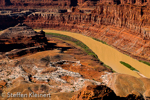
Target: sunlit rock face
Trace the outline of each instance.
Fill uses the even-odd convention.
[[[150,36],[149,23],[150,23],[148,19],[150,14],[146,13],[149,11],[149,6],[137,6],[129,4],[124,5],[108,4],[98,4],[94,10],[93,10],[89,13],[83,13],[80,9],[76,8],[72,8],[71,12],[62,13],[50,12],[36,12],[29,15],[28,16],[24,21],[24,23],[33,28],[44,28],[60,30],[65,30],[80,33],[84,35],[96,38],[106,42],[107,43],[126,53],[136,57],[137,58],[143,59],[150,60],[150,56],[149,52],[150,46],[149,48],[150,40],[149,42]]]
[[[149,89],[150,85],[148,84],[150,81],[150,79],[146,78],[137,78],[129,75],[123,74],[114,73],[112,74],[109,73],[105,75],[102,75],[102,79],[104,83],[114,91],[116,95],[121,97],[125,97],[129,94],[134,94],[138,96],[143,95],[143,97],[148,99],[150,96],[148,90],[149,92]]]
[[[72,98],[72,100],[84,100],[99,99],[106,100],[110,99],[119,100],[143,100],[143,98],[148,99],[150,96],[149,84],[150,80],[146,78],[138,78],[128,75],[116,73],[112,73],[112,71],[104,66],[98,61],[88,55],[83,53],[77,48],[69,46],[64,46],[64,42],[58,43],[58,40],[50,44],[47,40],[43,31],[39,32],[36,32],[32,29],[41,29],[45,28],[50,29],[62,30],[80,33],[84,35],[89,36],[104,41],[108,44],[116,48],[120,51],[139,59],[150,61],[150,14],[149,16],[150,8],[150,0],[0,0],[0,9],[14,9],[9,11],[0,12],[0,30],[5,29],[0,34],[0,93],[10,92],[14,93],[18,92],[25,93],[35,92],[36,93],[52,93],[52,100],[63,98],[63,100],[67,100]],[[23,11],[19,9],[25,9],[29,11]],[[17,24],[19,23],[25,23],[23,24]],[[44,52],[37,52],[42,51]]]

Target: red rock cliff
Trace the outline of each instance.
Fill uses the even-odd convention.
[[[148,0],[100,0],[100,3],[105,3],[118,4],[136,4],[141,5],[142,4],[149,3],[150,1]]]
[[[19,0],[11,0],[9,1],[13,4],[12,5],[18,6],[19,5],[23,5],[28,6],[28,5],[32,6],[30,5],[35,6],[39,6],[37,5],[41,6],[39,5],[43,6],[41,5],[47,6],[51,6],[49,5],[56,6],[70,6],[70,2],[71,4],[70,0],[56,0],[58,1],[54,0],[31,0],[33,1],[29,0],[24,0],[24,2],[23,2]]]
[[[5,4],[5,0],[0,0],[0,6],[5,6],[6,2]]]
[[[28,16],[28,17],[25,21],[25,23],[31,27],[36,28],[50,28],[63,30],[67,30],[81,33],[102,40],[124,52],[137,56],[141,58],[145,58],[150,61],[150,55],[149,51],[150,47],[149,45],[150,43],[149,38],[150,40],[150,30],[149,28],[150,24],[149,17],[150,17],[148,13],[149,11],[149,7],[147,6],[143,6],[123,5],[102,4],[99,4],[90,14],[82,13],[78,10],[75,11],[77,12],[63,13],[34,13]]]
[[[116,4],[138,4],[136,5],[148,4],[150,1],[150,0],[23,0],[25,1],[17,0],[0,0],[0,6],[10,5],[13,6],[17,7],[20,6],[31,6],[29,7],[34,6],[63,6],[61,7],[70,6],[77,6],[78,3],[79,7],[81,5],[87,1],[91,1],[92,2],[94,1],[96,3],[101,3]]]

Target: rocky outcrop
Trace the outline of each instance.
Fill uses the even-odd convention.
[[[7,83],[5,82],[7,81],[1,80],[0,83],[0,88],[4,87]]]
[[[122,97],[116,96],[116,95],[113,90],[112,90],[108,87],[104,85],[96,85],[98,86],[94,85],[90,85],[86,87],[81,90],[77,96],[72,97],[72,99],[70,100],[113,100],[111,99],[116,100],[143,100],[145,99],[141,96],[138,96],[134,94],[131,94],[126,97]]]
[[[67,7],[72,6],[77,6],[77,3],[80,7],[81,6],[88,1],[86,0],[62,0],[64,1],[60,0],[41,0],[43,1],[37,0],[23,0],[25,1],[17,0],[0,0],[0,6],[16,6],[14,7],[21,6],[25,6],[23,7],[29,6],[27,7],[36,6],[46,6],[51,7],[49,6],[57,7],[59,6],[64,7],[69,6]],[[90,2],[94,4],[100,3],[115,4],[138,4],[136,5],[148,4],[150,1],[148,0],[87,0]]]
[[[26,15],[22,16],[20,14],[17,16],[11,15],[13,16],[0,15],[0,28],[3,29],[7,27],[12,26],[24,20],[24,23],[33,28],[49,28],[53,29],[66,30],[76,32],[99,39],[108,43],[108,44],[113,46],[121,51],[141,60],[145,60],[149,61],[150,59],[149,51],[150,47],[149,48],[150,40],[150,32],[149,25],[150,27],[149,14],[149,4],[148,6],[149,1],[147,0],[104,0],[96,1],[98,0],[90,1],[78,0],[77,2],[81,4],[79,8],[91,6],[97,5],[95,9],[90,13],[86,13],[81,9],[73,8],[67,12],[63,11],[67,13],[58,13],[59,9],[56,13],[56,11],[42,12],[38,12],[30,14],[30,15],[26,14]],[[24,1],[30,4],[30,2],[34,2],[36,4],[35,5],[42,4],[43,1],[28,1]],[[20,2],[15,0],[16,1],[12,1],[16,4],[13,5],[23,5],[15,3],[16,2]],[[71,2],[70,5],[74,2],[73,1],[69,1],[67,2]],[[47,2],[51,2],[49,1],[44,1]],[[52,2],[56,2],[58,1],[54,1]],[[66,2],[68,1],[64,1],[62,2]],[[26,17],[28,15],[27,19]]]
[[[106,3],[111,4],[109,3],[114,4],[134,4],[141,5],[147,3],[149,3],[150,1],[146,0],[100,0],[100,3]]]
[[[28,11],[13,12],[13,9],[12,11],[10,10],[6,11],[8,10],[3,10],[5,11],[1,10],[0,13],[0,23],[1,21],[0,26],[0,30],[3,30],[9,27],[12,27],[18,24],[18,23],[22,23],[23,21],[24,19],[25,21],[26,16],[32,13],[30,12],[32,11],[26,10]]]
[[[33,1],[26,0],[23,2],[19,0],[11,0],[9,1],[13,4],[11,5],[18,6],[32,6],[30,5],[35,6],[70,6],[71,2],[71,0],[62,0],[64,1],[60,0],[56,1],[57,0],[42,0],[44,1],[38,0],[31,0]]]
[[[150,60],[149,50],[149,46],[150,40],[149,42],[150,37],[149,24],[150,23],[148,19],[149,17],[147,11],[149,11],[148,6],[143,6],[123,5],[118,5],[104,4],[100,4],[89,14],[83,13],[79,10],[72,10],[72,12],[62,13],[56,13],[50,12],[41,13],[39,12],[30,14],[24,22],[26,24],[34,28],[45,28],[61,30],[67,30],[69,31],[81,33],[85,35],[99,39],[106,42],[106,43],[115,47],[121,51],[130,55],[136,58],[139,58],[143,60]]]
[[[27,53],[28,52],[33,52],[37,51],[44,50],[45,46],[46,48],[47,42],[47,38],[45,37],[45,33],[42,31],[38,33],[34,31],[34,30],[27,26],[23,24],[19,24],[14,27],[11,27],[7,29],[2,31],[0,34],[0,48],[3,48],[0,51],[2,54],[8,57],[13,58],[11,57],[22,55]]]
[[[0,0],[0,6],[5,6],[6,4],[5,0]]]
[[[0,15],[0,23],[1,21],[0,26],[0,30],[6,29],[6,28],[15,26],[16,25],[21,22],[23,22],[23,20],[19,20],[24,18],[20,18],[20,19],[15,17],[11,17],[6,15]]]
[[[21,6],[25,8],[28,7],[32,8],[35,7],[42,7],[40,6],[49,7],[68,7],[72,5],[73,5],[74,1],[73,3],[74,0],[41,0],[43,1],[39,0],[23,0],[25,1],[17,0],[0,0],[0,6],[5,7],[5,6],[16,7],[20,7],[18,6],[22,7]]]
[[[149,92],[150,83],[149,85],[150,79],[144,78],[137,78],[129,75],[114,73],[115,74],[110,74],[102,75],[102,77],[103,83],[104,83],[114,91],[117,96],[125,97],[129,94],[133,94],[138,95],[138,96],[143,95],[146,100],[150,97]]]
[[[0,78],[1,76],[0,83],[1,86],[1,79],[2,81],[2,86],[5,81],[5,84],[6,88],[1,88],[3,89],[2,94],[8,94],[7,93],[9,92],[13,94],[17,93],[15,92],[19,92],[22,94],[28,94],[32,92],[37,93],[49,93],[51,94],[50,99],[55,100],[54,95],[58,96],[56,97],[58,98],[62,98],[62,100],[70,100],[67,98],[71,98],[76,92],[77,91],[83,87],[88,84],[91,84],[98,85],[102,83],[95,80],[95,76],[91,77],[91,72],[96,73],[96,75],[100,75],[100,73],[104,73],[101,71],[110,71],[92,59],[90,58],[81,51],[74,47],[73,47],[69,50],[65,50],[68,51],[72,50],[71,51],[70,53],[60,53],[60,50],[49,50],[32,54],[28,56],[25,56],[14,59],[4,59],[0,60]],[[80,64],[80,72],[79,72],[75,70]],[[23,98],[26,100],[30,99],[33,100],[36,98]],[[57,41],[59,45],[64,44],[63,40],[61,43]],[[49,100],[49,98],[37,98],[40,99]],[[86,73],[86,77],[84,77],[82,71]],[[59,94],[68,94],[66,95],[62,95],[62,97],[59,97]],[[6,95],[4,95],[3,99],[7,99]],[[94,69],[92,64],[95,64],[95,65]],[[95,70],[98,66],[99,70]],[[0,100],[1,98],[1,91],[0,93]],[[70,65],[72,65],[72,68],[70,68]],[[54,42],[56,41],[52,41],[50,42]],[[73,52],[73,50],[75,51],[77,52]],[[73,67],[75,68],[73,71]],[[14,98],[10,98],[8,99],[12,99]],[[86,64],[84,63],[87,62]]]
[[[138,6],[128,5],[107,5],[103,6],[101,3],[93,12],[94,13],[93,17],[95,18],[95,22],[101,24],[109,25],[113,25],[119,27],[125,27],[133,31],[134,32],[139,33],[144,40],[149,39],[150,35],[149,37],[149,31],[148,27],[150,22],[149,21],[147,18],[149,17],[148,13],[145,12],[149,11],[149,7],[147,5],[146,7],[140,6],[136,7]],[[110,9],[112,10],[109,10]]]

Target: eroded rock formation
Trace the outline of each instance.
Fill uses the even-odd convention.
[[[57,6],[61,7],[65,7],[74,6],[75,5],[76,7],[77,3],[75,4],[74,0],[41,0],[43,1],[39,0],[23,0],[25,1],[17,0],[0,0],[0,6],[4,7],[7,6],[16,7],[21,6],[25,8],[26,7],[31,7],[32,9],[33,5],[35,7],[39,6],[43,6],[47,7],[45,6],[50,7],[59,7]]]
[[[104,85],[96,85],[98,86],[94,85],[90,85],[81,90],[81,92],[76,96],[72,97],[72,99],[70,100],[113,100],[111,99],[118,100],[143,100],[145,99],[141,96],[135,95],[136,94],[131,94],[126,97],[122,97],[116,96],[116,95],[113,90],[112,90],[108,87]]]
[[[23,21],[23,19],[24,21],[27,16],[28,15],[32,13],[32,11],[28,10],[25,11],[21,10],[20,12],[16,10],[12,11],[14,10],[7,10],[9,11],[5,10],[1,10],[0,13],[0,30],[3,30],[9,27],[12,27],[18,24],[18,23],[22,23]]]
[[[143,4],[148,3],[150,2],[149,0],[100,0],[101,3],[107,3],[111,4],[109,3],[114,4],[135,4],[139,5]]]
[[[145,100],[149,99],[150,95],[148,91],[149,91],[149,89],[150,85],[148,84],[150,81],[150,79],[146,78],[137,78],[129,75],[114,73],[112,74],[108,73],[110,74],[102,75],[103,84],[104,83],[113,90],[114,90],[115,94],[118,96],[125,97],[129,94],[134,94],[138,96],[143,95],[145,99]]]
[[[71,2],[71,0],[56,0],[58,1],[54,0],[41,0],[43,1],[39,0],[31,0],[33,1],[29,0],[26,0],[23,2],[19,0],[11,0],[9,1],[13,4],[11,5],[18,6],[29,6],[27,5],[32,6],[51,6],[49,5],[54,6],[70,6]]]
[[[147,12],[149,11],[148,6],[143,6],[123,5],[102,4],[100,4],[89,14],[83,13],[79,10],[73,10],[72,8],[72,12],[60,13],[47,12],[41,13],[39,12],[30,14],[24,22],[26,24],[34,28],[48,28],[53,29],[66,30],[81,33],[85,35],[93,37],[104,41],[120,50],[133,56],[137,56],[140,58],[150,60],[149,49],[150,40],[149,22],[150,24],[149,19],[148,21],[149,16]]]
[[[67,7],[71,6],[75,6],[79,5],[80,6],[87,2],[87,1],[93,3],[94,5],[100,3],[115,4],[138,4],[136,5],[148,4],[150,1],[148,0],[56,0],[58,1],[54,0],[41,0],[43,1],[39,0],[23,0],[25,1],[17,0],[0,0],[0,6],[25,6],[23,7],[30,6],[28,7],[35,6],[49,6],[47,7],[54,6],[52,7],[56,6],[54,7],[59,6],[64,7],[69,6]]]
[[[0,0],[0,4],[1,6],[5,6],[6,4],[5,0]]]
[[[50,99],[55,100],[55,97],[60,98],[62,98],[62,100],[68,100],[81,88],[90,84],[93,85],[100,85],[101,83],[99,78],[103,73],[103,71],[108,72],[112,72],[107,68],[103,66],[91,56],[86,54],[85,52],[81,50],[77,47],[76,48],[70,44],[67,43],[63,41],[56,39],[50,39],[49,43],[56,43],[58,48],[64,48],[69,46],[71,48],[64,51],[66,52],[61,52],[61,50],[53,49],[55,50],[48,50],[24,56],[23,57],[21,56],[17,58],[13,59],[6,58],[0,59],[0,100],[1,98],[1,93],[6,94],[10,92],[14,94],[17,92],[19,92],[23,94],[25,93],[29,94],[30,92],[51,94],[50,98],[38,98],[41,100],[41,99],[48,100]],[[33,100],[36,98],[23,98],[26,100],[30,99]],[[3,99],[7,99],[6,95]],[[14,98],[10,98],[8,99],[12,99]],[[16,98],[19,99],[21,98]]]
[[[11,57],[12,57],[25,54],[28,52],[33,52],[37,50],[37,51],[42,50],[44,50],[47,45],[47,38],[45,37],[45,33],[42,31],[38,33],[34,31],[34,30],[27,26],[23,24],[19,24],[14,27],[11,27],[7,29],[2,31],[0,34],[0,52],[6,56]]]
[[[78,95],[71,98],[74,100],[79,99],[83,100],[112,98],[118,100],[143,100],[143,97],[148,100],[150,97],[150,92],[149,87],[150,80],[145,78],[136,78],[132,76],[117,73],[113,74],[107,72],[111,72],[109,69],[99,65],[95,61],[90,62],[88,56],[82,55],[79,52],[79,50],[68,50],[66,54],[60,54],[61,50],[55,50],[51,52],[38,53],[34,55],[27,57],[26,59],[12,60],[8,59],[28,53],[32,53],[38,51],[45,50],[48,44],[47,39],[43,31],[37,33],[27,26],[34,28],[45,28],[61,30],[66,30],[83,34],[87,36],[93,37],[103,41],[112,46],[125,53],[129,54],[134,57],[150,61],[150,28],[149,30],[150,23],[149,16],[150,9],[149,4],[150,0],[81,0],[57,0],[59,1],[51,0],[46,0],[42,1],[36,0],[0,0],[0,6],[3,7],[33,8],[36,7],[50,8],[54,8],[54,10],[47,10],[43,9],[37,10],[42,12],[36,12],[29,15],[27,14],[22,16],[17,14],[7,16],[7,15],[0,16],[0,27],[4,25],[8,26],[13,25],[19,22],[23,22],[28,25],[20,24],[14,27],[9,28],[0,33],[0,54],[1,60],[5,56],[6,58],[0,62],[1,69],[0,70],[1,75],[0,84],[0,92],[3,91],[1,87],[10,86],[14,86],[9,88],[7,92],[12,91],[14,94],[18,89],[22,93],[34,91],[34,92],[38,92],[42,89],[44,94],[46,91],[51,93],[66,92],[71,92],[71,96],[77,91],[83,87],[87,86],[87,87],[80,91]],[[61,8],[65,8],[65,11],[60,11],[56,9],[59,5]],[[88,7],[94,7],[91,13]],[[80,58],[81,62],[76,59],[74,58]],[[88,63],[81,60],[86,60],[88,59]],[[48,58],[50,54],[53,59]],[[103,83],[108,86],[99,85]],[[70,6],[78,6],[76,7],[70,8]],[[57,47],[62,48],[57,43]],[[56,99],[60,98],[56,95]],[[76,53],[80,56],[75,56]],[[88,86],[90,84],[95,86]],[[23,84],[25,87],[21,88]],[[74,51],[74,54],[70,53]],[[84,10],[80,8],[85,8]]]

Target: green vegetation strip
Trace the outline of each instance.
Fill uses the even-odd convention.
[[[149,66],[150,66],[150,63],[145,61],[139,60],[139,62],[141,62]]]
[[[105,65],[102,61],[101,62],[97,56],[90,48],[80,41],[76,39],[69,36],[64,35],[56,33],[45,33],[52,37],[60,38],[61,39],[73,42],[74,43],[84,49],[87,54],[90,55],[94,56],[96,59],[100,61],[102,65],[110,69],[114,72],[115,72],[112,68],[107,65]]]
[[[102,43],[108,45],[107,43],[103,41],[96,38],[91,38]],[[139,60],[139,62],[141,62],[149,66],[150,66],[150,63],[145,61]],[[128,66],[130,66],[129,64],[127,65],[128,64],[126,62],[125,67],[126,65]],[[132,70],[133,67],[131,65],[131,70]],[[127,54],[126,54],[124,55],[131,56]],[[134,70],[136,70],[135,67]],[[121,62],[120,61],[120,63],[121,63]],[[125,62],[124,61],[124,63],[125,63]]]
[[[88,55],[92,55],[93,56],[98,60],[99,60],[96,54],[83,43],[80,41],[71,37],[64,35],[56,33],[45,33],[48,34],[52,37],[56,37],[64,40],[70,41],[83,48]]]
[[[126,63],[122,61],[119,62],[131,70],[139,72],[138,70],[137,70],[133,67],[127,63]]]
[[[108,45],[107,43],[103,41],[96,38],[91,38],[102,43]]]

